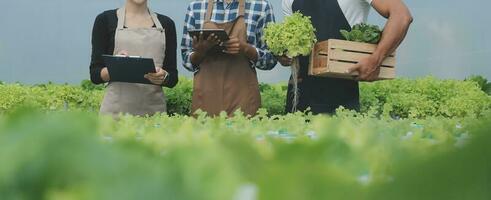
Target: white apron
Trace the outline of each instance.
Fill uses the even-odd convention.
[[[106,92],[100,111],[101,114],[107,114],[115,116],[121,113],[142,116],[166,112],[166,107],[165,96],[161,86],[144,84],[116,82],[110,82],[107,87]],[[156,28],[124,28],[126,12],[124,7],[117,10],[118,23],[115,35],[115,41],[114,56],[123,50],[126,50],[130,56],[140,56],[144,58],[153,58],[156,67],[162,68],[165,57],[165,50],[166,46],[165,41],[165,31],[154,12],[149,11]]]

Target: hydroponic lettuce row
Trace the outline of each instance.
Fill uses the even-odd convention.
[[[346,40],[351,41],[367,43],[374,44],[378,44],[381,38],[382,32],[382,30],[376,25],[371,25],[363,23],[361,23],[353,26],[351,31],[344,30],[340,30],[340,31],[342,35]]]
[[[269,23],[265,29],[265,33],[264,38],[269,49],[274,55],[281,56],[285,55],[292,58],[303,55],[304,56],[309,55],[316,41],[315,30],[311,22],[310,17],[304,16],[300,13],[297,12],[292,15],[285,18],[283,23]]]
[[[397,118],[424,118],[434,116],[453,117],[479,116],[486,110],[491,108],[491,98],[483,92],[479,84],[484,81],[475,81],[441,80],[430,77],[417,79],[400,79],[370,83],[361,83],[360,88],[361,106],[361,113],[379,116],[391,116]],[[7,113],[20,106],[34,107],[45,111],[78,110],[97,112],[104,94],[104,87],[95,87],[85,81],[81,86],[50,84],[32,85],[8,84],[0,85],[0,113]],[[173,89],[164,89],[166,94],[169,113],[187,115],[190,111],[192,88],[192,80],[180,76],[179,84]],[[285,114],[286,84],[261,84],[260,88],[262,100],[262,106],[271,115],[280,115]]]

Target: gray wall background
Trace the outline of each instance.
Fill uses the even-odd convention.
[[[57,83],[69,83],[78,84],[81,80],[89,78],[88,69],[90,58],[90,43],[92,26],[96,15],[105,10],[123,6],[124,0],[14,0],[0,0],[0,6],[1,10],[0,15],[0,80],[7,82],[40,83],[51,81]],[[491,78],[491,38],[489,38],[491,14],[488,10],[491,5],[491,1],[483,0],[470,0],[466,1],[450,0],[405,0],[415,16],[415,21],[407,38],[398,51],[399,58],[398,75],[402,77],[418,77],[432,75],[441,78],[462,79],[471,74],[478,74]],[[175,20],[180,38],[185,10],[190,0],[150,0],[151,7],[155,11],[169,16]],[[274,70],[259,73],[261,82],[278,82],[287,80],[290,72],[287,68],[277,66]],[[280,0],[271,0],[278,22],[282,19]],[[368,22],[383,25],[385,20],[378,16],[373,9]],[[180,74],[191,76],[182,66],[178,66]]]

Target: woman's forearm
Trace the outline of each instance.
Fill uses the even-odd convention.
[[[104,62],[102,56],[104,53],[105,55],[107,50],[109,45],[110,45],[109,38],[107,33],[107,29],[108,25],[104,14],[101,14],[96,17],[93,28],[92,33],[92,41],[91,39],[92,48],[90,70],[90,75],[91,81],[95,84],[101,84],[105,82],[101,74],[104,67]]]

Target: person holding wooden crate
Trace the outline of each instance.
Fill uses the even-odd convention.
[[[192,102],[192,115],[199,109],[205,112],[210,116],[216,116],[224,111],[230,116],[239,109],[247,115],[254,116],[261,105],[261,101],[256,69],[269,70],[273,68],[277,62],[275,58],[269,51],[263,39],[263,30],[267,24],[275,21],[271,4],[265,0],[202,0],[191,2],[188,7],[183,34],[182,45],[183,66],[194,74],[194,84]],[[188,32],[200,29],[218,29],[225,30],[229,37],[229,41],[217,41],[218,38],[211,35],[206,38],[202,36],[193,38]],[[225,49],[221,51],[219,46]]]
[[[315,28],[318,41],[324,41],[330,39],[343,39],[340,30],[350,30],[354,24],[366,23],[370,7],[373,7],[379,14],[388,19],[383,32],[381,40],[378,45],[373,54],[362,59],[355,65],[346,71],[350,73],[357,71],[359,75],[357,80],[323,77],[309,76],[308,72],[310,57],[300,57],[300,70],[298,82],[299,96],[297,110],[304,111],[310,108],[314,114],[326,113],[330,114],[334,113],[336,109],[342,106],[348,109],[359,110],[360,106],[359,99],[359,86],[358,81],[372,81],[377,80],[382,62],[399,46],[405,37],[413,19],[408,8],[401,0],[283,0],[282,4],[284,15],[290,15],[295,12],[299,12],[310,17]],[[288,90],[286,111],[291,113],[293,105],[293,92],[291,83]],[[283,66],[291,66],[292,59],[284,57],[278,59]]]

